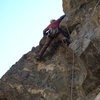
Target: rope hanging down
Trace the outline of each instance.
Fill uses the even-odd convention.
[[[74,76],[74,68],[75,62],[74,58],[75,60],[74,54],[74,50],[73,53],[73,63],[72,67],[72,71],[71,75],[72,73],[71,82],[71,98],[70,96],[71,100],[72,100],[72,99],[73,95],[72,97],[73,93],[73,88]]]
[[[71,79],[71,85],[70,92],[71,90],[70,94],[71,96],[70,95],[70,100],[72,100],[73,95],[72,97],[73,93],[73,88],[74,76],[74,62],[75,64],[74,57],[74,50],[73,52],[73,56],[72,60],[73,58],[72,64],[73,62],[72,66]],[[67,25],[66,25],[68,33],[70,37],[71,38],[69,29]],[[71,40],[72,42],[72,39]]]
[[[71,91],[70,96],[71,94],[70,100],[73,100],[73,90],[74,78],[74,69],[75,65],[74,67],[75,63],[75,59],[74,55],[75,57],[74,52],[73,50],[73,60],[72,71],[71,76],[72,74],[71,79]],[[91,18],[93,16],[95,11],[96,11],[96,9],[100,2],[100,0],[98,0],[98,1],[95,6],[92,13]],[[67,25],[65,26],[67,26],[67,30],[70,37],[70,33]]]

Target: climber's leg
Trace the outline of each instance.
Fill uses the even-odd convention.
[[[50,44],[53,38],[52,38],[48,36],[46,39],[45,43],[39,53],[36,58],[38,60],[40,60],[46,50]]]
[[[49,31],[49,33],[46,39],[45,43],[39,53],[37,57],[36,58],[37,60],[41,59],[41,58],[48,47],[53,39],[56,38],[58,33],[57,34],[57,29],[55,29],[51,28]]]

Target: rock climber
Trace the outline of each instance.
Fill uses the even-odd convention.
[[[45,42],[43,46],[36,57],[37,60],[40,60],[44,54],[44,53],[50,44],[51,42],[54,38],[59,38],[57,39],[63,42],[63,43],[67,43],[68,46],[70,43],[70,37],[68,33],[65,34],[67,35],[66,37],[63,33],[65,32],[61,29],[60,29],[59,25],[61,21],[66,15],[61,16],[58,20],[57,18],[57,20],[53,19],[50,21],[50,25],[46,28],[43,30],[43,36],[47,38],[46,39]]]

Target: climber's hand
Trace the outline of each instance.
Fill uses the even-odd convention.
[[[44,32],[43,31],[44,36],[48,36],[50,33],[49,29],[48,31]]]
[[[47,31],[45,30],[43,30],[43,36],[46,36],[47,35]]]

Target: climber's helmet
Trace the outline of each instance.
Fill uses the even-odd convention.
[[[55,21],[55,19],[51,19],[50,22],[51,23]]]

